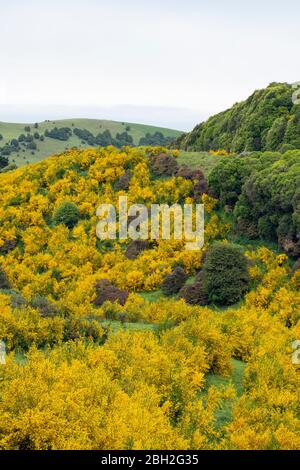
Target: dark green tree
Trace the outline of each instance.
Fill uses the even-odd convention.
[[[62,224],[66,225],[69,229],[73,228],[78,222],[79,221],[80,213],[78,208],[75,203],[69,202],[64,202],[58,207],[54,213],[53,217],[53,221],[55,225]]]
[[[9,161],[7,157],[3,156],[0,155],[0,169],[3,168],[5,168],[9,163]]]
[[[32,141],[27,144],[27,148],[30,150],[36,150],[37,148],[37,146],[35,142],[33,141]]]
[[[229,305],[238,302],[248,290],[249,279],[248,270],[248,262],[240,246],[223,242],[214,242],[207,251],[202,270],[202,281],[203,293],[207,298],[209,303],[213,303],[219,305]]]

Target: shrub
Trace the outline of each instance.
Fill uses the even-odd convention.
[[[165,146],[169,145],[174,142],[174,138],[172,137],[166,137],[160,132],[155,132],[154,134],[146,133],[146,135],[140,139],[139,144],[139,146]]]
[[[40,312],[41,316],[47,318],[47,317],[51,317],[58,316],[60,313],[56,305],[51,302],[46,298],[42,296],[38,295],[31,302],[31,306]]]
[[[178,169],[176,173],[176,176],[186,178],[184,179],[193,180],[200,180],[204,178],[204,176],[203,172],[199,169],[193,169],[189,167],[185,164],[182,164]]]
[[[193,196],[195,200],[200,198],[204,193],[208,194],[210,193],[206,179],[204,177],[198,181],[195,182],[193,189]]]
[[[33,141],[33,136],[31,134],[27,134],[25,138],[25,142],[29,143]]]
[[[107,332],[98,322],[94,320],[92,321],[73,318],[65,320],[63,336],[64,341],[76,340],[81,338],[85,338],[93,341],[94,342],[102,342],[105,338]]]
[[[19,148],[19,143],[17,139],[12,139],[10,143],[11,147],[13,147],[15,150],[16,152]]]
[[[1,293],[5,294],[10,296],[11,306],[14,308],[20,308],[26,305],[26,301],[19,291],[18,291],[11,289],[1,289]]]
[[[300,258],[298,258],[296,262],[294,264],[292,268],[292,271],[293,275],[296,271],[300,270]]]
[[[102,133],[98,133],[95,139],[96,139],[96,144],[103,147],[108,146],[113,144],[113,139],[111,134],[109,130],[106,130]],[[74,132],[75,134],[75,129]]]
[[[0,246],[0,254],[6,254],[13,250],[16,246],[17,244],[17,240],[10,240],[8,239],[4,241],[3,245]]]
[[[277,231],[278,243],[279,247],[285,251],[288,254],[292,256],[299,257],[300,253],[299,228],[297,226],[295,222],[299,216],[299,210],[296,206],[296,197],[294,197],[295,204],[295,208],[294,217],[290,214],[285,214],[278,219],[278,226]]]
[[[295,146],[291,144],[284,144],[282,145],[281,145],[280,149],[279,149],[282,154],[283,152],[283,154],[291,150],[295,150]]]
[[[116,147],[129,146],[133,146],[133,139],[131,135],[126,132],[122,132],[124,133],[117,133],[113,143]]]
[[[109,280],[105,279],[100,279],[96,284],[96,298],[94,302],[96,306],[101,306],[104,302],[108,301],[113,302],[117,302],[122,305],[124,305],[126,301],[129,294],[127,291],[123,291],[114,286]]]
[[[30,141],[27,145],[27,149],[32,150],[36,150],[37,148],[37,147],[36,143],[32,141],[31,143]]]
[[[162,287],[162,292],[167,296],[175,294],[177,294],[186,282],[188,276],[185,272],[182,267],[178,266],[171,272],[171,273],[167,275],[163,282]]]
[[[251,239],[255,239],[259,236],[258,229],[256,221],[252,221],[243,219],[238,219],[236,225],[236,233],[239,235],[244,235],[249,238]]]
[[[96,143],[94,135],[89,131],[85,129],[82,129],[76,128],[73,130],[73,134],[77,136],[83,143],[87,142],[88,143],[91,145],[93,145]]]
[[[62,205],[57,208],[54,214],[53,219],[55,225],[62,224],[66,225],[69,229],[73,228],[78,222],[80,213],[78,208],[74,203],[70,202],[64,202]]]
[[[186,165],[185,164],[180,166],[176,172],[176,176],[185,178],[186,179],[194,182],[194,188],[193,186],[192,196],[196,199],[198,198],[204,193],[208,194],[209,192],[208,184],[204,176],[203,172],[199,169],[192,169]]]
[[[248,289],[249,278],[248,273],[248,264],[247,259],[239,246],[222,242],[216,242],[208,249],[202,270],[203,282],[202,280],[203,290],[209,302],[221,305],[229,305],[239,301]]]
[[[204,292],[202,283],[198,281],[199,282],[196,281],[192,284],[186,285],[180,289],[179,294],[179,298],[181,298],[185,300],[188,304],[193,305],[206,305],[207,303],[207,297],[205,293]]]
[[[123,190],[127,191],[129,188],[131,177],[132,175],[130,170],[127,170],[117,181],[115,185],[115,190],[120,191],[118,190]]]
[[[6,274],[4,270],[0,267],[0,289],[10,289],[11,287],[8,279]]]
[[[66,141],[70,138],[72,134],[72,130],[71,129],[67,127],[59,128],[56,127],[49,131],[47,129],[45,132],[45,137],[50,137],[48,138],[56,139],[62,141]]]
[[[9,162],[8,158],[0,155],[0,169],[3,168],[5,168],[9,163]]]
[[[9,145],[5,145],[1,150],[2,156],[8,156],[15,150]]]
[[[133,240],[128,246],[125,252],[125,256],[129,259],[133,260],[137,258],[140,254],[140,253],[148,248],[149,248],[149,242],[144,240]],[[129,219],[128,222],[130,222]]]
[[[201,272],[198,272],[196,276],[195,275],[195,279],[194,282],[197,283],[202,283],[203,281],[203,271],[199,271]],[[205,257],[202,257],[202,264],[203,264],[206,257],[206,254]]]
[[[178,164],[176,158],[171,155],[163,154],[163,153],[151,157],[150,160],[150,169],[153,175],[158,177],[161,176],[171,176],[175,174],[177,172],[178,168]]]

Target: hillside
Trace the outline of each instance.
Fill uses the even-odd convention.
[[[65,449],[294,449],[299,448],[299,396],[300,376],[292,361],[291,343],[299,337],[299,270],[292,270],[287,256],[272,251],[265,246],[237,245],[232,242],[232,220],[220,212],[217,200],[207,194],[208,188],[202,172],[182,166],[177,151],[151,147],[117,149],[111,146],[107,148],[73,149],[31,165],[0,175],[0,337],[6,344],[6,364],[0,365],[0,449],[44,450]],[[99,240],[96,236],[96,208],[102,203],[118,203],[119,196],[126,194],[130,203],[184,204],[192,200],[206,204],[205,247],[197,251],[186,250],[181,240],[152,239],[138,251],[137,240],[121,239]],[[205,286],[213,273],[219,277],[225,264],[228,274],[210,290],[215,296],[206,297]],[[206,169],[213,181],[218,167],[212,170],[210,161]],[[296,188],[285,180],[283,186],[289,194]],[[226,187],[221,187],[220,199],[228,197]],[[283,163],[270,161],[273,172]],[[286,159],[299,157],[288,154]]]
[[[196,126],[193,131],[179,138],[177,143],[181,149],[199,151],[225,149],[230,152],[240,153],[245,151],[288,150],[300,148],[300,106],[293,103],[292,98],[293,90],[292,85],[284,83],[272,83],[267,88],[255,91],[247,100],[236,104],[231,108],[210,118],[205,122]]]
[[[137,145],[150,133],[147,144],[166,145],[181,135],[180,131],[164,128],[146,125],[104,120],[88,119],[69,119],[67,120],[45,121],[46,122],[27,124],[20,124],[0,122],[0,157],[8,158],[10,164],[14,164],[18,166],[23,166],[29,163],[34,163],[39,161],[50,155],[57,154],[74,147],[81,148],[90,147],[94,145],[101,145],[101,140],[97,141],[96,136],[109,130],[112,140],[116,139],[118,134],[122,136],[119,146],[124,145],[128,142],[132,145]],[[53,132],[54,129],[70,129],[69,133],[62,133],[58,137],[55,133],[51,136],[45,134]],[[80,136],[74,134],[74,129],[78,129],[89,132]],[[104,145],[110,145],[109,136],[104,140]],[[118,145],[118,142],[113,141],[114,145]],[[25,137],[20,139],[21,134]]]

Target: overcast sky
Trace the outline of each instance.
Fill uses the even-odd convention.
[[[29,121],[67,117],[90,117],[143,122],[188,129],[211,114],[220,111],[245,98],[256,89],[267,86],[271,81],[286,81],[291,83],[300,80],[299,54],[300,32],[300,0],[243,0],[104,0],[0,0],[0,121]]]

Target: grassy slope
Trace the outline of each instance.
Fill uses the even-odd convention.
[[[87,129],[95,135],[108,129],[114,137],[119,132],[124,132],[127,126],[131,126],[129,132],[132,136],[136,145],[146,133],[162,132],[166,136],[170,136],[175,138],[182,134],[180,131],[148,125],[117,122],[116,121],[89,119],[71,119],[67,120],[59,120],[39,123],[38,129],[34,129],[34,124],[14,123],[6,123],[0,122],[0,133],[3,137],[0,146],[3,146],[13,138],[18,138],[21,134],[25,134],[24,127],[29,125],[33,134],[36,130],[42,135],[46,129],[50,130],[56,127],[65,127]],[[13,153],[9,158],[11,163],[16,163],[17,166],[23,166],[28,163],[35,163],[51,155],[57,154],[75,146],[79,148],[87,148],[88,145],[82,144],[79,138],[73,135],[68,141],[61,141],[49,138],[45,138],[45,142],[36,141],[38,149],[33,156],[30,150],[22,150],[18,153]],[[193,168],[201,168],[207,176],[218,162],[220,157],[212,155],[207,152],[193,152],[181,151],[178,160],[179,164],[186,164]]]
[[[105,321],[101,321],[101,325],[105,327],[107,327],[113,332],[117,332],[121,330],[126,330],[134,332],[135,331],[143,331],[147,330],[150,331],[154,331],[158,328],[156,324],[150,324],[139,322],[133,323],[135,322],[126,322],[122,324],[120,321],[114,320],[103,320]]]
[[[127,125],[131,127],[130,133],[133,136],[135,143],[147,132],[161,131],[166,135],[176,136],[180,132],[170,130],[136,124],[124,124],[110,121],[100,121],[94,120],[74,119],[74,120],[50,122],[52,123],[41,123],[38,130],[41,134],[46,128],[50,129],[56,126],[61,127],[65,126],[71,127],[73,122],[75,127],[84,128],[89,130],[94,134],[109,128],[113,136],[118,132],[124,131]],[[204,398],[209,386],[221,387],[230,383],[234,384],[238,397],[242,391],[242,379],[245,363],[232,359],[232,375],[228,378],[212,374],[207,374],[206,379],[206,386],[201,394]],[[193,152],[181,151],[178,160],[179,164],[186,164],[193,168],[200,168],[207,177],[221,157],[212,155],[207,152]],[[41,151],[34,156],[27,152],[23,155],[31,162],[36,162],[50,154],[54,154],[64,151],[66,147],[71,147],[75,145],[80,146],[80,142],[75,135],[67,142],[62,142],[52,139],[46,139],[45,143],[41,142],[38,144]],[[158,325],[138,323],[126,323],[123,325],[118,321],[103,321],[103,326],[109,327],[113,333],[121,329],[132,331],[150,330],[155,331]],[[24,124],[8,124],[0,123],[0,132],[8,140],[17,137],[24,132]],[[223,408],[218,411],[216,417],[217,421],[220,426],[227,423],[231,417],[231,408],[230,404],[226,404]],[[143,292],[139,294],[146,300],[150,302],[156,302],[165,297],[160,290],[152,292]],[[27,162],[21,160],[20,163],[14,155],[17,164],[24,164]],[[190,278],[186,283],[191,283],[194,278]],[[19,362],[24,359],[16,358]]]
[[[192,168],[200,168],[207,177],[209,174],[219,161],[221,157],[213,155],[207,152],[197,152],[181,151],[178,160],[179,164],[186,164]]]
[[[243,391],[243,376],[246,364],[239,360],[233,359],[231,360],[232,370],[231,375],[227,378],[222,376],[210,373],[206,375],[206,385],[204,390],[199,395],[204,398],[204,400],[207,395],[208,389],[211,385],[217,388],[222,388],[231,385],[235,388],[237,398],[240,397]],[[217,423],[218,429],[230,422],[232,415],[232,404],[228,401],[218,410],[215,416]]]
[[[175,138],[182,134],[180,131],[164,128],[146,125],[104,120],[88,119],[71,119],[67,120],[59,120],[39,123],[38,129],[34,129],[33,124],[24,124],[6,123],[0,122],[0,133],[3,137],[0,147],[14,138],[18,138],[20,134],[25,133],[24,127],[29,125],[33,134],[36,130],[42,135],[46,129],[50,130],[56,127],[65,127],[87,129],[95,135],[108,129],[114,137],[119,132],[124,132],[127,126],[130,126],[129,134],[132,136],[136,145],[139,141],[148,132],[153,134],[157,131],[162,132],[164,136],[170,136]],[[45,138],[45,142],[36,141],[38,149],[33,156],[30,150],[22,151],[18,154],[14,153],[9,157],[11,163],[16,163],[19,167],[28,163],[34,163],[41,160],[50,155],[60,153],[67,149],[75,146],[79,148],[89,147],[86,145],[82,144],[79,138],[73,135],[68,141],[61,141],[49,138]]]

